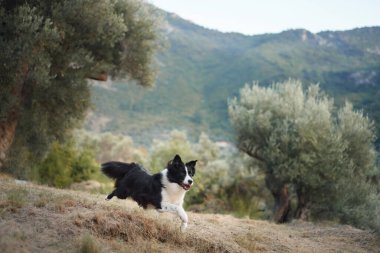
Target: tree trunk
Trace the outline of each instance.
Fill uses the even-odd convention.
[[[27,79],[29,71],[29,66],[25,63],[21,65],[21,72],[22,74],[19,81],[14,86],[10,94],[10,95],[15,97],[17,102],[12,106],[8,114],[6,119],[0,122],[0,170],[3,166],[7,156],[7,152],[12,144],[14,139],[17,123],[20,115],[20,109],[24,101],[25,96],[27,96],[25,89],[26,88],[25,83]],[[97,75],[90,75],[88,78],[100,81],[107,81],[108,75],[104,73]]]
[[[13,141],[17,124],[17,117],[14,116],[9,118],[5,121],[4,122],[0,122],[0,167],[1,169],[3,165],[6,157],[6,153],[10,147]]]
[[[286,185],[285,183],[277,192],[272,192],[273,197],[274,195],[275,202],[273,220],[277,223],[283,223],[289,220],[289,213],[291,208],[289,192],[287,183]]]
[[[275,203],[274,204],[274,209],[273,220],[277,223],[283,223],[289,220],[289,215],[291,208],[289,189],[287,184],[276,179],[273,175],[268,173],[265,179],[266,185],[271,192],[274,198]]]
[[[14,85],[12,91],[10,92],[10,96],[14,96],[17,102],[12,106],[10,106],[10,109],[6,117],[3,121],[0,121],[0,170],[3,166],[7,156],[7,152],[12,144],[14,139],[17,124],[20,112],[20,107],[23,100],[23,95],[24,97],[23,91],[24,87],[29,71],[29,67],[26,63],[21,65],[21,72],[22,74],[19,81]]]
[[[305,221],[309,221],[310,219],[311,212],[310,209],[310,200],[309,195],[307,191],[304,186],[299,185],[296,189],[297,199],[297,207],[295,215],[295,218],[300,219]]]

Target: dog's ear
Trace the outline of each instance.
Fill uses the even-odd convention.
[[[191,161],[186,163],[186,168],[187,166],[188,170],[190,176],[194,176],[195,174],[195,167],[197,160],[193,160],[195,161]]]
[[[195,168],[195,167],[197,160],[192,160],[194,161],[187,162],[186,165],[187,167],[191,167]]]
[[[174,164],[179,164],[183,163],[180,156],[179,156],[177,153],[172,161]]]

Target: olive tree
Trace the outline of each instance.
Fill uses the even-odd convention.
[[[15,155],[19,161],[23,152],[26,157],[33,159],[42,155],[51,142],[60,139],[83,118],[90,104],[90,91],[87,79],[106,80],[108,76],[115,78],[132,78],[144,86],[152,85],[154,76],[151,62],[156,45],[156,21],[154,13],[145,2],[134,0],[37,0],[0,0],[0,126],[0,166],[10,153]]]
[[[348,185],[365,186],[370,182],[369,177],[374,170],[376,155],[374,145],[375,138],[373,123],[360,111],[353,110],[352,105],[347,103],[341,108],[336,108],[330,98],[321,92],[318,85],[311,85],[305,91],[299,81],[290,80],[286,82],[273,84],[269,87],[262,87],[255,83],[251,86],[247,85],[240,90],[240,98],[236,98],[229,102],[229,115],[236,133],[236,140],[238,148],[253,158],[259,161],[260,168],[265,174],[266,185],[273,195],[275,204],[273,217],[276,222],[284,222],[289,218],[291,189],[295,191],[297,198],[297,208],[294,215],[298,218],[309,219],[312,210],[316,216],[322,213],[337,213],[343,210],[345,206],[353,204],[355,190],[348,191]]]

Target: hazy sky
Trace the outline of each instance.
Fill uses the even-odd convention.
[[[225,32],[233,31],[251,35],[251,34],[272,33],[294,28],[304,28],[312,32],[317,32],[327,30],[343,30],[366,26],[380,26],[380,0],[152,0],[151,0],[147,1],[164,10],[175,13],[182,17],[195,23],[203,26]]]

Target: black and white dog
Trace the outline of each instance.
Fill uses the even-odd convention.
[[[145,209],[153,207],[159,211],[176,213],[182,221],[181,230],[183,230],[187,227],[188,217],[182,206],[185,194],[191,187],[193,183],[193,177],[195,173],[195,166],[197,161],[191,161],[184,164],[179,155],[176,155],[173,160],[169,161],[167,167],[159,173],[152,175],[148,174],[142,167],[135,163],[109,162],[102,164],[101,169],[104,174],[111,178],[116,179],[115,186],[115,190],[107,196],[107,201],[115,196],[121,199],[125,199],[130,197]]]

